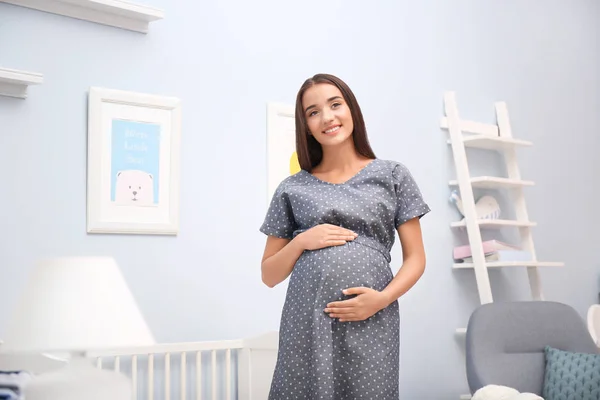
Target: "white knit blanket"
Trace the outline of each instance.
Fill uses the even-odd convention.
[[[488,385],[480,389],[475,392],[472,397],[472,400],[544,400],[543,398],[537,395],[530,393],[521,393],[515,389],[509,387],[497,385]]]

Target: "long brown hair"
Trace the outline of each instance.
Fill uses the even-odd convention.
[[[339,89],[351,112],[354,128],[352,135],[355,148],[358,153],[369,158],[375,159],[376,157],[369,143],[363,116],[359,105],[353,93],[346,83],[337,77],[329,74],[316,74],[304,82],[299,91],[296,98],[295,115],[296,145],[296,150],[301,169],[311,172],[311,170],[321,162],[323,154],[321,145],[309,132],[305,114],[302,105],[302,99],[304,94],[307,89],[317,84],[324,83],[331,84],[335,86]]]

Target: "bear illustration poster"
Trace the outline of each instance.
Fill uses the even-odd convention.
[[[88,101],[87,173],[86,197],[87,207],[87,233],[177,235],[179,231],[180,146],[181,140],[181,100],[176,97],[90,86]]]
[[[118,205],[135,206],[145,207],[158,205],[159,199],[160,129],[160,125],[119,119],[113,119],[111,133],[111,201]]]

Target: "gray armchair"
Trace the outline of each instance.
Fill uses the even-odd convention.
[[[499,385],[512,387],[520,392],[528,392],[542,396],[545,368],[545,360],[544,349],[546,345],[562,350],[575,352],[598,353],[598,349],[591,337],[583,320],[577,312],[568,305],[549,301],[525,301],[521,302],[501,302],[485,304],[477,308],[470,317],[466,335],[466,367],[468,384],[472,395],[485,385]]]

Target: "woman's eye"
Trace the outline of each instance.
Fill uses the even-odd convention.
[[[333,103],[332,106],[333,107],[335,108],[336,107],[340,106],[342,104],[338,103]]]

